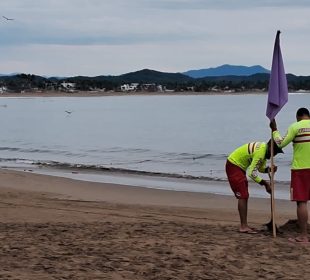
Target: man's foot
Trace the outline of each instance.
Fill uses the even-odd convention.
[[[241,228],[239,229],[239,233],[252,234],[257,234],[258,232],[257,230],[253,228],[248,227],[246,228]]]
[[[293,237],[289,238],[288,240],[293,243],[308,244],[310,243],[308,238],[296,237],[295,238]]]

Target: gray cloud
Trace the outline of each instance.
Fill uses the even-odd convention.
[[[243,9],[269,7],[309,7],[310,5],[309,1],[305,0],[298,0],[294,1],[288,0],[272,0],[274,1],[266,0],[236,0],[232,1],[226,0],[160,0],[156,1],[149,1],[151,7],[154,7],[164,9],[214,9],[227,10],[236,9],[238,10]]]
[[[140,68],[149,68],[175,72],[198,68],[213,67],[224,63],[249,65],[260,64],[268,68],[270,63],[274,37],[277,29],[282,30],[281,41],[288,71],[298,74],[307,74],[310,57],[308,58],[310,22],[309,18],[310,6],[309,1],[262,1],[240,0],[230,1],[190,0],[54,0],[1,0],[0,9],[3,15],[14,18],[14,21],[0,20],[1,43],[0,48],[0,73],[21,71],[55,75],[88,74],[118,74]],[[66,67],[60,66],[59,57],[66,63]]]

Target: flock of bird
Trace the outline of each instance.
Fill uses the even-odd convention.
[[[4,20],[10,21],[15,20],[13,18],[9,18],[7,17],[2,15],[2,18],[6,19]],[[69,115],[73,112],[71,111],[65,110],[65,112]],[[8,107],[5,105],[0,105],[2,107]]]

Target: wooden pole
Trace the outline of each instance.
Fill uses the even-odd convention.
[[[275,239],[276,235],[276,231],[275,214],[275,208],[274,189],[274,143],[272,134],[272,130],[271,132],[271,174],[270,178],[271,194],[271,214],[272,224],[273,236]]]

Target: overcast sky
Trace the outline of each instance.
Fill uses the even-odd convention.
[[[223,64],[244,65],[248,66],[257,65],[270,69],[274,41],[277,29],[281,30],[281,47],[286,73],[293,73],[297,75],[310,75],[310,0],[303,0],[191,0],[0,0],[1,15],[0,24],[1,39],[0,44],[0,74],[19,72],[51,76],[66,76],[85,75],[89,76],[106,75],[118,75],[147,68],[165,72],[183,72],[188,70],[215,67]],[[15,20],[6,20],[4,16]]]

